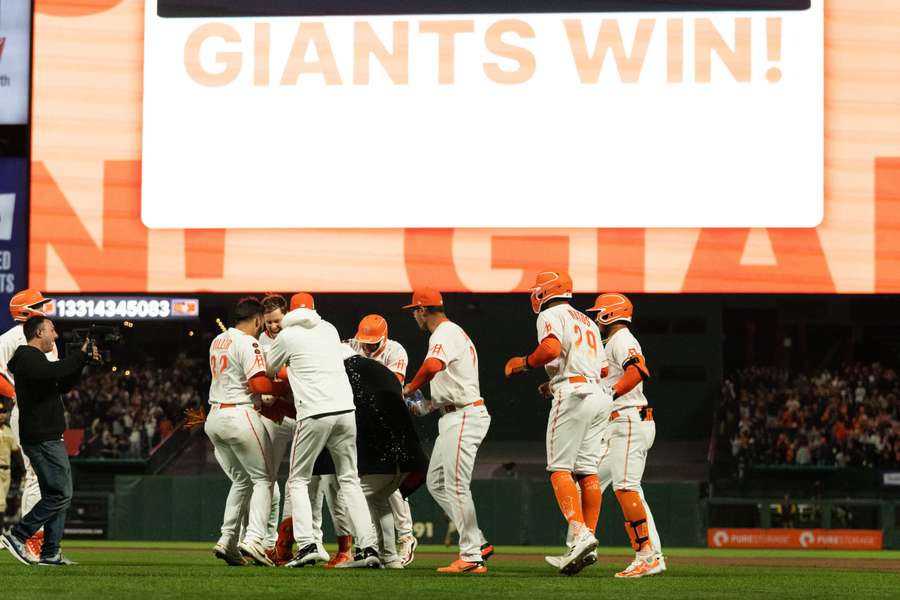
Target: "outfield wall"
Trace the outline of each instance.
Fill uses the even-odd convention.
[[[125,540],[215,540],[218,536],[228,484],[225,478],[198,478],[159,476],[116,476],[114,492],[109,498],[108,509],[109,515],[108,539]],[[564,544],[565,526],[548,482],[529,480],[484,480],[473,484],[480,525],[487,537],[495,544],[558,545]],[[681,547],[706,546],[706,534],[703,528],[703,508],[700,498],[700,483],[645,484],[644,491],[653,509],[664,544]],[[424,487],[410,498],[417,535],[423,543],[442,543],[447,529],[447,521]],[[598,537],[604,546],[628,545],[628,540],[622,524],[621,511],[609,489],[604,497]],[[327,540],[335,540],[330,519],[326,516],[324,525]]]

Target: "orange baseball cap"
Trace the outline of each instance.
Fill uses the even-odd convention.
[[[290,302],[290,309],[293,310],[300,308],[315,309],[314,300],[311,294],[303,292],[292,295]]]
[[[421,307],[439,307],[443,306],[443,300],[440,292],[431,288],[421,288],[413,291],[411,303],[402,307],[405,309],[411,309]]]

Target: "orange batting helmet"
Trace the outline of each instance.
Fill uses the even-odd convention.
[[[50,301],[42,295],[40,291],[30,289],[26,289],[14,294],[10,301],[10,311],[12,318],[16,321],[23,322],[34,316],[45,316],[45,313],[40,310],[43,305]]]
[[[605,293],[598,296],[593,307],[587,309],[587,312],[597,312],[596,318],[597,322],[603,325],[608,325],[617,321],[624,321],[631,322],[633,314],[633,306],[631,302],[627,297],[620,293]]]
[[[571,299],[572,295],[573,285],[571,277],[565,271],[546,271],[537,274],[534,288],[532,288],[531,299],[532,308],[536,314],[540,312],[542,305],[547,301],[554,298],[562,298]]]
[[[359,323],[356,338],[357,342],[365,346],[377,345],[377,348],[370,353],[368,348],[363,348],[368,356],[377,353],[383,348],[386,343],[388,332],[388,326],[386,321],[382,316],[375,314],[371,314],[364,317]]]
[[[387,338],[388,332],[388,326],[386,321],[382,316],[375,314],[371,314],[364,317],[359,324],[356,339],[359,343],[366,344],[376,344],[380,343]]]

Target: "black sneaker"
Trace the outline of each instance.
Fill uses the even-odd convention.
[[[373,547],[367,547],[362,550],[358,550],[354,557],[354,560],[338,564],[335,568],[381,568],[382,566],[377,550]]]
[[[54,555],[49,557],[41,557],[38,563],[39,566],[76,566],[78,563],[67,558],[60,552],[58,552]]]
[[[286,568],[299,568],[308,565],[314,565],[319,558],[319,554],[316,544],[312,543],[300,549],[293,558],[284,565]]]
[[[485,561],[494,555],[495,550],[492,544],[487,542],[481,546],[481,556],[483,561]]]
[[[12,533],[11,530],[5,530],[0,536],[0,545],[8,549],[15,559],[26,565],[33,565],[35,562],[27,549],[25,541],[21,540]]]

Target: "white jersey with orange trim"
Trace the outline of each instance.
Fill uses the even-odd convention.
[[[429,349],[426,358],[438,358],[446,367],[436,374],[430,383],[432,405],[435,409],[451,405],[463,407],[482,399],[480,392],[477,352],[471,340],[460,326],[449,320],[440,322],[429,338]]]
[[[266,350],[274,344],[275,339],[269,335],[267,331],[263,331],[260,335],[258,339],[260,345],[264,351]]]
[[[212,377],[209,396],[209,404],[252,404],[259,398],[249,391],[248,380],[259,373],[266,373],[265,355],[257,339],[235,328],[230,328],[213,339],[210,348],[210,366]]]
[[[0,373],[4,374],[14,385],[14,380],[12,375],[8,369],[8,362],[12,357],[18,347],[27,344],[22,324],[17,324],[6,332],[0,336]],[[54,343],[54,349],[50,352],[46,353],[46,357],[51,361],[58,361],[58,349]]]
[[[561,350],[560,356],[544,366],[550,380],[551,389],[555,391],[557,387],[567,383],[570,377],[582,376],[595,381],[600,381],[602,369],[607,366],[607,359],[597,325],[588,317],[567,303],[562,303],[542,311],[537,317],[537,337],[539,343],[551,334],[560,342]]]
[[[624,364],[642,353],[640,345],[628,327],[623,327],[614,333],[606,342],[606,351],[609,358],[608,377],[604,380],[611,385],[615,385],[621,378],[624,373]],[[641,382],[630,391],[614,400],[613,406],[614,410],[630,407],[640,407],[647,406],[648,402],[643,393],[643,383]]]
[[[357,354],[371,359],[381,363],[393,372],[401,376],[401,381],[405,380],[408,363],[408,356],[404,347],[398,342],[389,338],[380,351],[372,355],[367,355],[362,351],[362,346],[355,338],[351,338],[346,342],[353,350]]]

